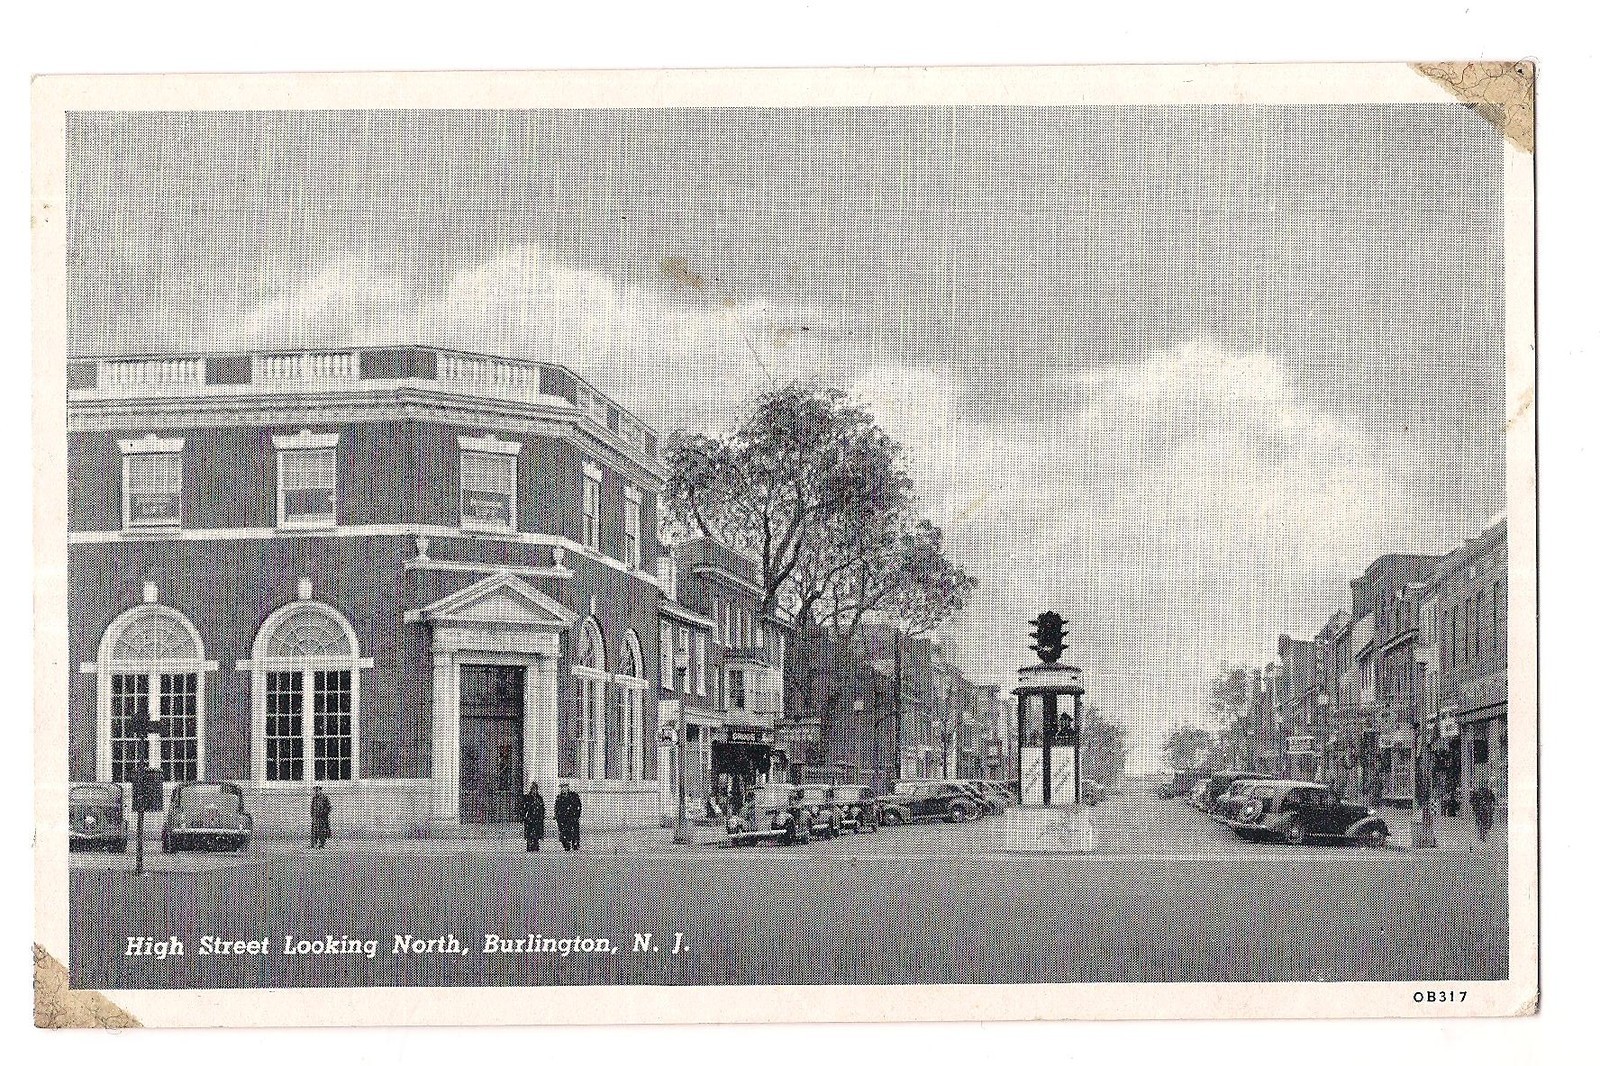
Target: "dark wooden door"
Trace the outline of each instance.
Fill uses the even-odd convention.
[[[497,823],[519,821],[519,803],[523,787],[523,761],[522,736],[525,671],[522,667],[471,665],[461,667],[460,772],[460,801],[462,822]]]

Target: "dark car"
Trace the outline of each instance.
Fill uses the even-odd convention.
[[[1015,805],[1017,801],[1014,794],[1006,783],[992,780],[980,780],[975,782],[990,801],[992,810],[996,813],[1003,812],[1007,807]]]
[[[1104,799],[1107,793],[1106,788],[1095,780],[1084,778],[1079,781],[1079,798],[1081,803],[1088,806],[1095,806]]]
[[[728,843],[732,846],[751,845],[766,842],[785,844],[808,843],[811,837],[811,817],[803,802],[800,788],[781,784],[767,784],[753,790],[742,809],[727,819]]]
[[[1269,781],[1251,788],[1234,817],[1227,822],[1240,836],[1252,839],[1277,839],[1293,845],[1325,840],[1363,844],[1370,847],[1384,847],[1390,835],[1386,822],[1368,807],[1346,801],[1326,785],[1298,781]]]
[[[882,809],[882,824],[893,825],[905,822],[933,821],[966,822],[979,816],[980,808],[969,789],[955,781],[901,781],[896,784],[892,793],[884,798]]]
[[[880,823],[880,801],[870,787],[856,785],[840,785],[833,788],[833,798],[842,814],[841,829],[857,833],[876,832]]]
[[[834,786],[815,784],[802,785],[802,803],[810,817],[812,834],[817,836],[836,837],[841,833],[844,817],[836,799]]]
[[[119,783],[72,784],[69,793],[69,849],[99,848],[110,851],[125,852],[128,844],[128,829],[124,811],[124,789]]]
[[[1224,771],[1214,773],[1209,778],[1198,805],[1200,809],[1208,813],[1212,810],[1218,798],[1240,779],[1269,780],[1271,775],[1249,771]]]
[[[243,794],[237,785],[226,782],[191,782],[174,786],[168,805],[162,832],[161,845],[164,852],[177,852],[188,848],[242,850],[249,846],[253,833],[253,819],[244,807]]]
[[[931,778],[919,778],[915,779],[901,779],[901,783],[915,783],[958,786],[966,792],[972,806],[976,818],[999,812],[1003,808],[997,799],[986,792],[981,781],[969,779]]]

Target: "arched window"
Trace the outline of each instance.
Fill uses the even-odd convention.
[[[583,779],[598,779],[606,777],[606,660],[602,633],[597,622],[591,616],[583,621],[576,635],[577,646],[572,670],[578,691],[579,702],[578,711],[579,736],[577,776]]]
[[[252,760],[255,780],[270,782],[330,781],[351,780],[359,776],[359,669],[371,663],[361,660],[355,632],[344,616],[325,604],[300,600],[278,609],[265,620],[255,640],[250,666],[253,680]]]
[[[644,672],[644,662],[639,640],[635,632],[630,628],[626,633],[624,643],[625,656],[617,682],[623,736],[621,773],[624,780],[636,781],[643,779],[644,765],[644,738],[643,701],[647,683]]]
[[[97,777],[103,781],[129,782],[141,757],[141,739],[132,727],[136,716],[148,715],[160,731],[151,739],[166,781],[194,781],[203,777],[204,757],[203,681],[205,673],[216,665],[205,662],[202,642],[194,625],[181,613],[167,606],[148,604],[125,611],[108,626],[102,638],[94,670],[98,673]]]

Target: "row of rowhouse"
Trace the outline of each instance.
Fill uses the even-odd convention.
[[[1481,780],[1505,803],[1508,772],[1507,693],[1509,580],[1506,520],[1502,517],[1455,549],[1442,555],[1385,554],[1351,582],[1351,596],[1310,639],[1280,636],[1276,658],[1267,665],[1241,737],[1232,739],[1239,762],[1274,773],[1329,782],[1347,793],[1399,805],[1412,805],[1418,792],[1417,772],[1432,773],[1427,792],[1444,809],[1463,809],[1467,793]]]

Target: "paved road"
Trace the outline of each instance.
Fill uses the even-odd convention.
[[[540,853],[463,841],[454,852],[345,844],[321,853],[268,842],[245,856],[161,856],[168,867],[136,881],[121,860],[75,859],[72,955],[77,984],[95,987],[647,983],[662,984],[1300,980],[1436,980],[1504,977],[1507,918],[1503,854],[1298,847],[1245,843],[1192,811],[1147,796],[1129,795],[1094,810],[1104,849],[1089,856],[1019,856],[983,847],[986,823],[908,827],[797,848],[663,850],[638,854]],[[284,935],[293,943],[332,937],[375,942],[371,959],[364,954],[284,954]],[[241,957],[198,954],[202,936],[269,941],[266,955]],[[186,953],[163,958],[125,953],[128,936],[179,937]],[[530,934],[552,938],[548,951],[485,955],[485,935],[514,939]],[[395,954],[396,934],[427,940],[453,936],[465,953]]]

